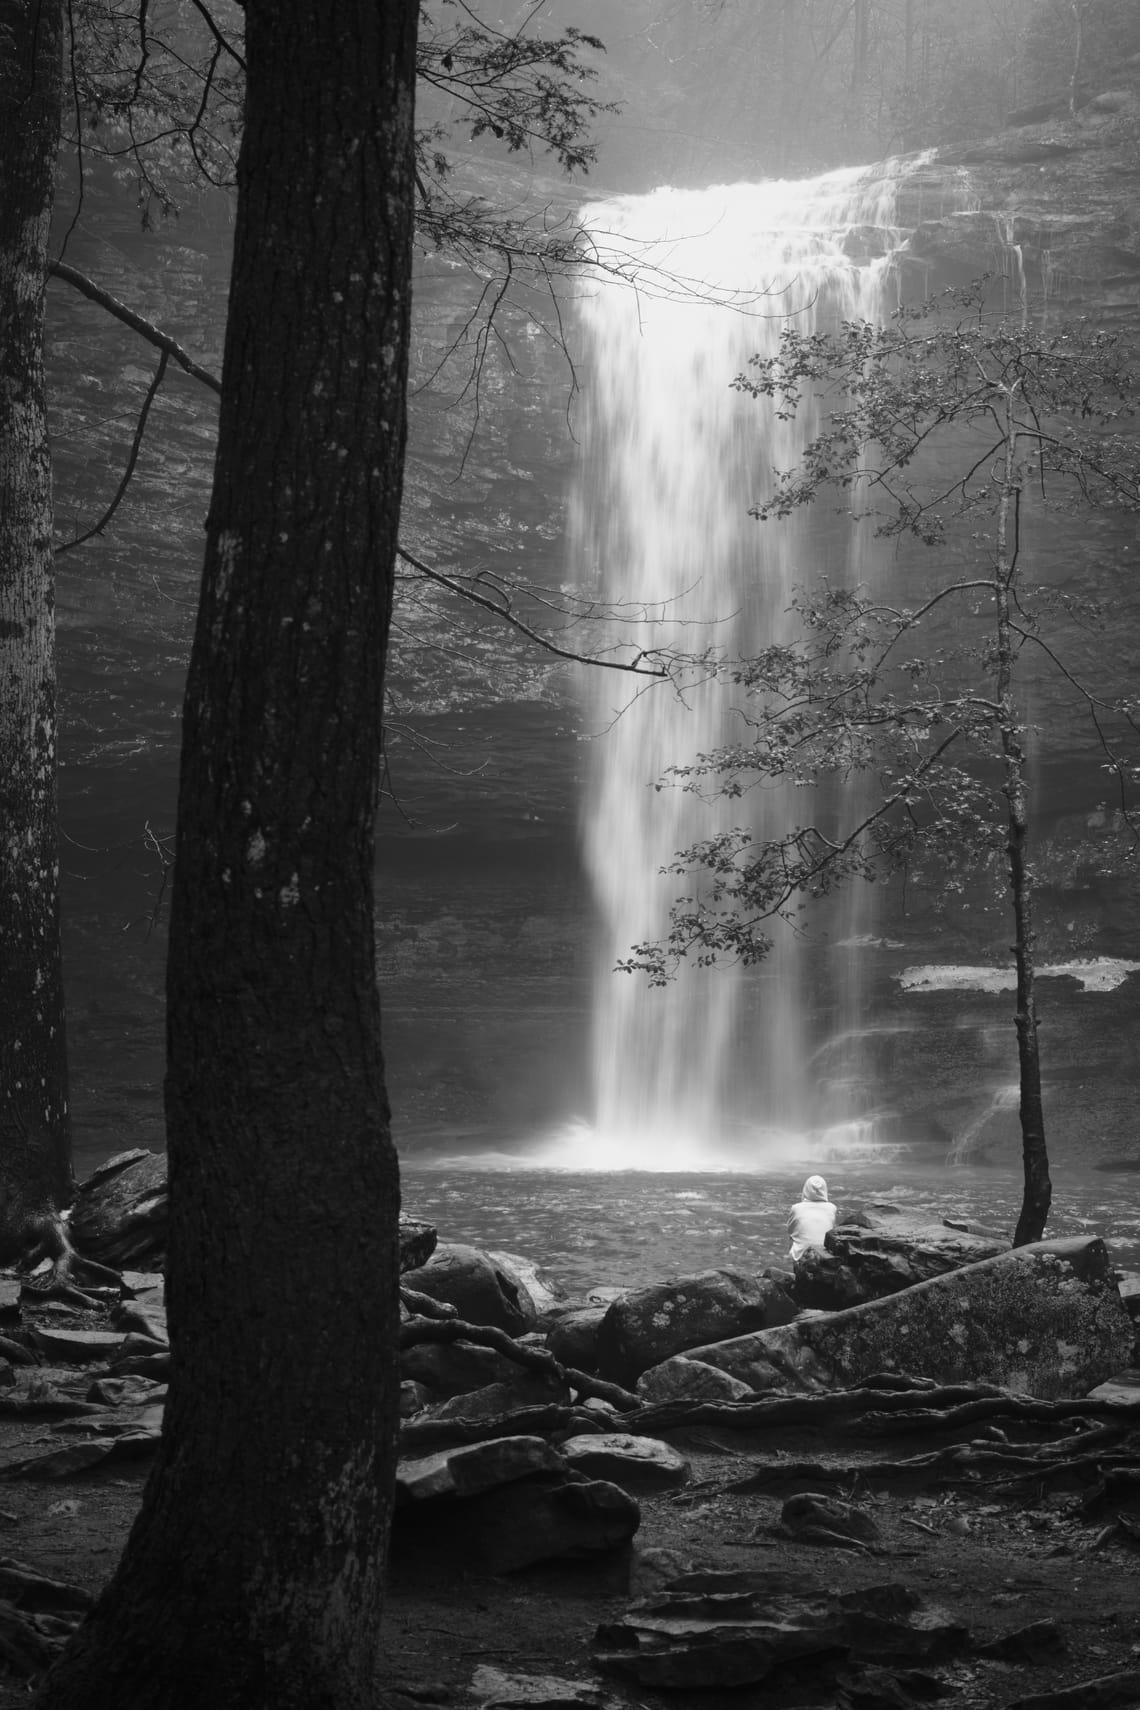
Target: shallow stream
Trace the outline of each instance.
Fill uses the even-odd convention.
[[[537,1170],[518,1163],[476,1168],[460,1158],[406,1161],[402,1168],[404,1209],[435,1222],[441,1241],[465,1242],[534,1259],[577,1294],[599,1285],[641,1286],[676,1275],[723,1267],[753,1271],[787,1262],[784,1220],[803,1183],[805,1168],[758,1173],[676,1173]],[[829,1192],[841,1210],[881,1198],[940,1218],[973,1219],[1012,1232],[1021,1202],[1020,1172],[998,1168],[945,1170],[905,1163],[860,1162],[828,1168]],[[1140,1269],[1140,1173],[1092,1171],[1085,1175],[1057,1170],[1054,1177],[1054,1209],[1047,1232],[1051,1236],[1099,1233],[1109,1242],[1115,1262],[1123,1269]]]

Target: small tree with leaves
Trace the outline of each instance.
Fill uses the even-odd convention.
[[[995,870],[1004,854],[1012,913],[1024,1192],[1015,1245],[1041,1238],[1051,1203],[1037,1031],[1027,716],[1021,691],[1030,657],[1040,661],[1086,709],[1119,789],[1126,822],[1138,701],[1100,694],[1064,662],[1054,630],[1058,608],[1083,619],[1082,603],[1036,582],[1022,530],[1030,494],[1043,505],[1140,509],[1140,444],[1130,431],[1135,381],[1118,339],[1080,326],[1050,333],[987,318],[980,289],[900,311],[886,327],[856,321],[811,337],[788,328],[776,357],[756,358],[734,386],[787,416],[812,400],[823,421],[796,468],[779,471],[752,514],[773,526],[829,492],[840,494],[852,520],[898,542],[920,541],[936,572],[913,605],[894,605],[869,588],[818,584],[797,596],[795,639],[732,666],[725,674],[743,697],[746,739],[673,769],[671,783],[713,797],[740,797],[756,785],[799,785],[815,814],[767,840],[737,826],[679,852],[671,872],[700,878],[693,894],[677,901],[666,941],[637,946],[627,966],[665,981],[680,959],[760,961],[769,950],[772,921],[791,918],[844,883],[923,863],[947,885],[961,886],[972,869]],[[858,782],[839,809],[823,785],[833,779]]]

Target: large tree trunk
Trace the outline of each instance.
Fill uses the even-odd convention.
[[[380,710],[402,472],[410,268],[415,0],[246,0],[248,87],[218,449],[201,606],[186,698],[169,968],[167,1105],[171,1208],[168,1298],[174,1365],[161,1452],[118,1574],[44,1689],[43,1704],[103,1710],[373,1710],[396,1419],[397,1183],[380,1050],[373,925],[373,827],[380,763]]]
[[[44,302],[55,161],[59,138],[62,67],[62,6],[59,0],[0,0],[0,1263],[31,1256],[39,1247],[61,1252],[60,1212],[72,1190],[59,921],[51,475],[43,371]]]

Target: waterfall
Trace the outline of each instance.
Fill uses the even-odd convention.
[[[574,553],[590,587],[625,616],[620,633],[647,648],[716,649],[731,657],[790,637],[788,606],[795,586],[827,575],[856,583],[874,578],[877,543],[825,504],[780,523],[759,523],[747,514],[773,469],[795,466],[814,423],[809,405],[791,423],[730,387],[753,353],[774,354],[787,319],[805,333],[852,317],[880,318],[894,307],[895,177],[884,167],[832,173],[812,181],[728,186],[697,192],[666,189],[591,205],[583,211],[583,230],[607,276],[584,286],[579,308],[584,347],[581,475],[574,505]],[[707,802],[669,782],[668,770],[746,732],[724,686],[694,680],[682,692],[595,670],[587,687],[590,762],[582,837],[600,925],[593,1013],[593,1112],[577,1140],[584,1161],[654,1168],[751,1166],[857,1139],[867,1131],[867,1091],[853,1087],[850,1062],[838,1086],[819,1080],[812,992],[818,935],[782,931],[760,969],[684,967],[666,989],[651,989],[643,976],[612,971],[633,945],[668,933],[670,903],[693,882],[659,874],[676,851],[722,827],[746,825],[769,837],[803,808],[785,788],[761,788],[737,802]],[[868,931],[857,886],[827,924],[831,1025],[836,1034],[858,1035],[858,939]]]

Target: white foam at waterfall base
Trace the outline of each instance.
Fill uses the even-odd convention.
[[[809,403],[790,421],[731,387],[754,353],[774,354],[787,321],[804,333],[851,318],[883,319],[895,304],[889,257],[895,242],[895,176],[879,167],[875,175],[853,169],[808,181],[726,186],[699,192],[666,189],[589,206],[582,217],[587,239],[606,272],[584,284],[579,317],[583,335],[582,471],[573,503],[573,553],[582,580],[601,599],[640,619],[615,628],[615,645],[743,656],[790,637],[788,610],[796,584],[827,574],[836,582],[873,582],[879,545],[864,529],[802,514],[761,525],[747,514],[776,470],[795,467],[820,418]],[[576,1140],[579,1168],[584,1157],[629,1158],[642,1168],[709,1167],[710,1148],[730,1167],[753,1167],[756,1157],[796,1156],[828,1129],[854,1131],[869,1113],[830,1106],[808,1064],[815,1045],[803,943],[790,931],[776,930],[770,955],[754,978],[731,966],[710,970],[684,966],[664,991],[613,969],[635,944],[662,940],[678,893],[694,895],[694,881],[660,875],[677,851],[723,828],[745,826],[761,838],[778,836],[798,811],[792,790],[767,786],[732,804],[710,804],[679,787],[667,771],[744,734],[738,706],[698,667],[680,691],[594,670],[586,687],[592,761],[583,817],[583,842],[600,924],[593,1029],[594,1121]],[[836,1030],[854,1026],[861,1002],[859,962],[848,956],[830,979]],[[854,886],[831,924],[836,941],[868,936],[866,887]]]
[[[583,1120],[572,1121],[530,1141],[523,1154],[513,1160],[515,1167],[598,1173],[648,1170],[658,1173],[763,1173],[792,1167],[812,1170],[837,1162],[886,1162],[907,1152],[907,1147],[881,1139],[873,1116],[808,1131],[742,1125],[734,1130],[696,1130],[686,1135],[674,1129],[662,1136],[642,1129],[620,1130],[598,1128]],[[468,1161],[487,1168],[485,1159]]]

